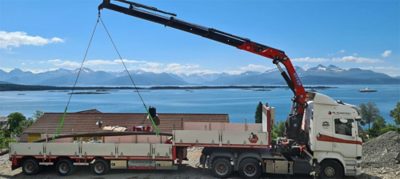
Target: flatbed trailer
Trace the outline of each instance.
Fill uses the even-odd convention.
[[[142,132],[137,134],[151,136],[147,138],[148,142],[130,143],[88,143],[84,142],[64,143],[51,142],[27,143],[14,143],[10,145],[10,159],[12,162],[12,170],[22,166],[23,172],[28,175],[32,175],[40,172],[40,166],[55,165],[57,172],[61,175],[67,175],[71,174],[76,166],[91,166],[93,173],[100,175],[107,173],[111,169],[156,170],[174,170],[178,169],[178,165],[186,158],[187,148],[194,147],[204,147],[200,158],[201,164],[205,167],[211,168],[215,177],[226,177],[232,174],[233,171],[241,171],[242,175],[249,177],[257,177],[263,172],[274,173],[293,174],[293,161],[286,160],[284,156],[280,154],[272,152],[271,139],[270,135],[274,118],[274,108],[264,106],[263,117],[263,124],[242,124],[207,122],[188,122],[184,124],[184,130],[172,130],[172,137],[168,138],[162,136],[150,135]]]
[[[186,159],[187,149],[191,147],[202,147],[202,153],[199,159],[202,167],[210,169],[214,176],[220,178],[228,177],[236,171],[244,178],[258,178],[262,173],[273,174],[284,174],[288,175],[313,173],[324,178],[336,178],[344,176],[353,176],[361,174],[361,140],[357,134],[357,121],[358,115],[355,108],[341,102],[337,103],[325,95],[313,93],[306,112],[309,122],[309,131],[310,143],[306,145],[299,145],[290,140],[279,140],[275,142],[271,140],[272,127],[274,122],[274,108],[263,105],[262,124],[203,122],[185,122],[182,130],[173,130],[171,134],[156,135],[150,132],[130,132],[131,140],[124,140],[123,137],[128,137],[124,133],[112,134],[113,140],[104,139],[98,143],[80,141],[61,143],[51,140],[46,142],[32,143],[11,143],[10,148],[10,159],[12,163],[12,170],[22,166],[23,173],[30,175],[38,173],[42,165],[54,165],[60,175],[70,175],[75,167],[83,165],[90,166],[94,174],[101,175],[106,173],[111,169],[158,170],[177,170],[182,161]],[[344,126],[350,127],[341,133],[340,128]],[[312,112],[314,108],[324,112]],[[338,113],[333,110],[344,111]]]

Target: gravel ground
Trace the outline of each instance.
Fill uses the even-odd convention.
[[[394,131],[390,131],[386,133],[363,144],[363,160],[364,160],[362,165],[364,173],[368,173],[374,176],[391,179],[400,178],[400,164],[397,163],[396,158],[400,153],[400,134]]]
[[[154,179],[152,178],[159,179],[209,179],[214,178],[210,172],[206,169],[198,168],[199,164],[199,160],[198,159],[201,154],[201,148],[193,148],[189,149],[188,156],[190,162],[187,162],[181,167],[176,171],[144,171],[122,170],[111,170],[107,175],[101,176],[97,176],[92,174],[89,167],[79,167],[71,176],[65,177],[60,177],[55,171],[54,167],[47,167],[42,170],[38,175],[32,176],[27,176],[23,174],[20,168],[11,172],[11,165],[8,159],[8,155],[0,156],[0,178],[23,178],[34,179],[38,178],[43,179],[64,178],[73,179],[85,178],[100,179]],[[295,176],[273,175],[268,175],[268,177],[264,175],[263,178],[275,179],[282,178],[289,178],[310,179],[313,177],[305,176]],[[369,178],[378,179],[382,177],[374,177],[365,174],[360,178],[365,179]],[[239,179],[238,175],[234,175],[233,179]]]
[[[368,167],[371,166],[375,168],[387,167],[391,167],[396,164],[396,159],[395,159],[400,152],[400,134],[396,132],[392,131],[390,131],[386,133],[365,143],[363,146],[363,155],[364,159],[363,164],[364,167]]]

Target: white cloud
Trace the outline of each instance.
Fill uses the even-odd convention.
[[[386,50],[380,55],[384,58],[389,57],[391,55],[392,51],[390,50]]]
[[[369,58],[364,57],[352,56],[343,56],[345,57],[335,58],[331,60],[334,62],[346,62],[363,63],[376,63],[381,61],[381,60]]]
[[[302,57],[298,58],[295,58],[291,60],[294,62],[301,62],[316,63],[320,63],[328,61],[330,59],[325,58],[321,58],[307,57]]]
[[[15,47],[19,47],[23,45],[41,46],[46,45],[52,43],[60,43],[64,42],[64,40],[58,37],[46,38],[39,36],[35,36],[29,35],[25,32],[17,31],[14,32],[0,31],[0,48],[1,48],[5,49]]]
[[[275,68],[275,67],[266,65],[250,64],[244,66],[232,67],[232,66],[222,69],[218,69],[218,70],[206,68],[197,64],[164,63],[149,61],[126,59],[123,60],[129,70],[134,70],[146,72],[161,73],[171,73],[179,75],[206,74],[224,73],[233,74],[240,74],[246,72],[264,72]],[[378,65],[385,62],[383,59],[378,59],[356,56],[344,56],[340,57],[301,57],[292,59],[293,62],[300,62],[298,63],[294,63],[295,66],[302,66],[307,69],[316,65],[316,63],[325,64],[330,64],[347,63],[343,66],[350,67],[352,66],[357,67],[364,67],[370,64]],[[81,63],[79,60],[72,60],[52,59],[54,60],[39,61],[35,64],[20,65],[24,68],[33,68],[37,71],[43,71],[40,69],[52,69],[57,68],[76,69],[80,67]],[[85,61],[84,67],[92,69],[96,71],[101,71],[120,72],[124,70],[120,59],[112,59],[108,60],[102,59],[90,59]],[[391,72],[387,72],[387,74],[396,74],[395,70],[391,68]],[[384,72],[384,70],[377,68],[373,70]]]
[[[348,62],[357,63],[363,63],[367,64],[383,62],[383,60],[382,59],[378,59],[365,57],[361,57],[356,54],[352,54],[354,55],[342,56],[344,55],[333,57],[304,57],[294,58],[293,57],[292,62],[305,63],[339,63],[337,62],[344,63],[350,63]],[[343,50],[341,50],[337,53],[344,53],[347,51]]]
[[[208,74],[215,73],[214,71],[206,69],[203,68],[198,65],[192,64],[185,64],[171,63],[167,64],[151,62],[143,62],[141,63],[136,65],[137,70],[146,71],[144,72],[163,73],[171,73],[179,75],[183,75],[202,74]]]
[[[80,66],[80,64],[78,62],[65,60],[66,61],[58,59],[53,59],[55,60],[48,60],[47,62],[56,67],[63,68],[67,68],[72,69],[73,67],[73,69],[81,67]]]
[[[315,63],[326,63],[332,62],[330,63],[341,62],[345,62],[364,63],[376,63],[382,61],[378,59],[376,59],[363,57],[359,57],[359,56],[354,55],[352,56],[346,56],[329,58],[319,57],[307,57],[293,58],[292,61],[293,62]]]
[[[242,73],[251,71],[252,72],[264,72],[271,69],[271,68],[268,67],[263,65],[249,64],[247,66],[243,66],[236,69],[226,71],[226,73],[231,74],[240,74]]]
[[[124,62],[127,66],[129,70],[138,70],[146,72],[161,73],[170,73],[188,75],[192,74],[205,73],[215,73],[214,71],[202,68],[198,65],[188,64],[168,63],[168,64],[153,62],[134,60],[123,59]],[[121,59],[110,60],[94,59],[92,60],[86,60],[84,66],[85,67],[95,70],[112,71],[121,71],[124,69],[121,63]],[[68,60],[55,59],[46,61],[46,63],[54,67],[70,69],[75,69],[80,67],[80,62]]]
[[[116,60],[112,61],[103,60],[99,59],[94,59],[96,60],[89,60],[85,62],[85,65],[90,66],[105,65],[112,65],[119,64]]]

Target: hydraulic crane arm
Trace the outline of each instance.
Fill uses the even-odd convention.
[[[303,114],[306,101],[306,92],[297,74],[293,65],[290,60],[283,51],[252,41],[248,39],[227,33],[216,29],[205,27],[177,19],[175,14],[159,10],[156,8],[124,0],[115,0],[117,1],[130,6],[128,8],[121,5],[111,3],[110,0],[103,0],[103,3],[98,6],[99,10],[104,8],[112,10],[160,24],[191,33],[241,49],[247,51],[272,59],[274,64],[278,67],[279,71],[294,94],[292,111],[288,125],[294,124],[291,130],[299,131],[301,121]],[[280,65],[281,63],[286,68],[285,72]],[[297,135],[295,131],[293,135]]]

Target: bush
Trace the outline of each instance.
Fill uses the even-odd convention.
[[[386,126],[380,130],[380,133],[383,134],[390,131],[395,131],[400,132],[400,128],[399,128],[394,125],[389,124],[389,125]]]
[[[393,117],[396,124],[400,125],[400,102],[397,102],[396,107],[392,110],[390,112],[390,116]]]
[[[381,117],[380,117],[376,120],[375,120],[373,124],[371,129],[367,130],[368,135],[372,138],[379,136],[389,131],[396,131],[400,133],[400,128],[399,128],[394,125],[390,124],[386,124],[386,121]]]
[[[360,108],[361,116],[362,118],[361,123],[363,126],[367,124],[368,124],[368,129],[371,129],[371,123],[372,123],[377,119],[380,117],[379,112],[379,110],[375,104],[376,103],[370,102],[369,102],[365,104],[364,103],[360,104]]]
[[[279,122],[273,126],[272,133],[272,139],[276,139],[278,137],[282,137],[284,136],[285,126],[285,122],[283,121],[281,121]]]
[[[1,130],[0,133],[0,149],[8,148],[9,147],[9,143],[14,142],[15,142],[15,139],[14,139],[7,137],[6,136],[6,132],[5,130]]]
[[[21,134],[23,129],[21,125],[24,122],[22,121],[26,121],[26,117],[22,114],[18,112],[15,112],[8,115],[9,132],[10,133],[6,135],[8,135],[12,134],[17,135]]]
[[[382,129],[386,128],[387,127],[384,118],[380,117],[376,119],[373,123],[372,128],[368,129],[368,132],[370,137],[376,137],[382,134]]]

